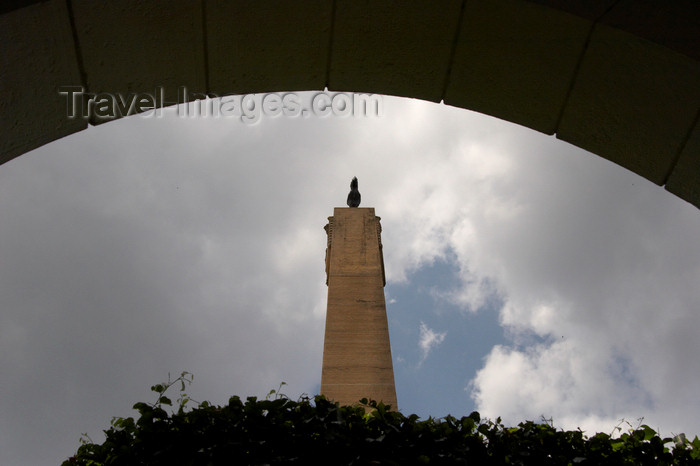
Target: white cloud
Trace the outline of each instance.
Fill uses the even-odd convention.
[[[444,340],[448,332],[437,332],[430,328],[422,321],[419,328],[419,346],[422,354],[420,363],[424,362],[431,350],[432,350],[441,344]]]

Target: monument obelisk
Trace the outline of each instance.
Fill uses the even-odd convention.
[[[397,405],[384,292],[385,278],[381,239],[380,217],[375,216],[374,208],[359,208],[360,196],[354,177],[348,199],[348,208],[335,208],[333,214],[325,228],[328,236],[326,255],[326,268],[328,296],[321,385],[321,394],[343,405],[355,405],[363,398],[380,401],[396,410]]]

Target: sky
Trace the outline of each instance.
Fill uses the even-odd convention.
[[[195,377],[187,392],[196,400],[224,404],[231,395],[262,397],[285,381],[281,391],[292,398],[319,392],[326,299],[324,226],[334,207],[344,206],[351,178],[358,176],[363,207],[373,207],[382,219],[387,307],[399,410],[423,417],[464,416],[474,410],[510,425],[550,417],[558,428],[611,432],[623,419],[636,427],[640,420],[665,434],[700,434],[700,359],[700,286],[700,210],[617,165],[551,137],[490,117],[444,105],[384,96],[381,116],[268,116],[250,124],[233,117],[180,117],[172,107],[159,116],[133,116],[95,127],[46,145],[0,167],[0,465],[57,465],[77,450],[83,432],[99,443],[113,416],[134,416],[133,403],[156,400],[148,387],[189,370]]]

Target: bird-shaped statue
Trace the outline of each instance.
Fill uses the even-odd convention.
[[[348,194],[347,201],[347,205],[350,207],[358,207],[361,201],[361,197],[360,193],[358,189],[358,181],[356,177],[353,177],[350,185],[351,189],[350,193]]]

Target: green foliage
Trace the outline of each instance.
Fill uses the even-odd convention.
[[[601,433],[588,437],[581,431],[562,431],[554,428],[550,419],[540,423],[528,421],[507,429],[500,421],[482,420],[478,412],[459,418],[448,416],[438,419],[420,420],[416,414],[406,416],[381,403],[364,399],[361,406],[340,406],[320,396],[291,400],[278,390],[272,390],[264,401],[250,396],[244,401],[237,396],[231,397],[225,406],[215,406],[205,401],[187,412],[185,408],[190,399],[185,393],[185,385],[192,382],[191,374],[184,372],[177,379],[150,387],[158,396],[154,403],[135,403],[139,418],[115,418],[106,432],[106,440],[100,446],[85,438],[76,455],[63,462],[62,466],[211,465],[270,465],[287,464],[380,465],[626,465],[700,465],[700,440],[688,441],[684,435],[662,439],[647,424],[633,428],[617,437]],[[162,407],[173,405],[165,393],[178,382],[181,387],[176,409],[169,413]]]

